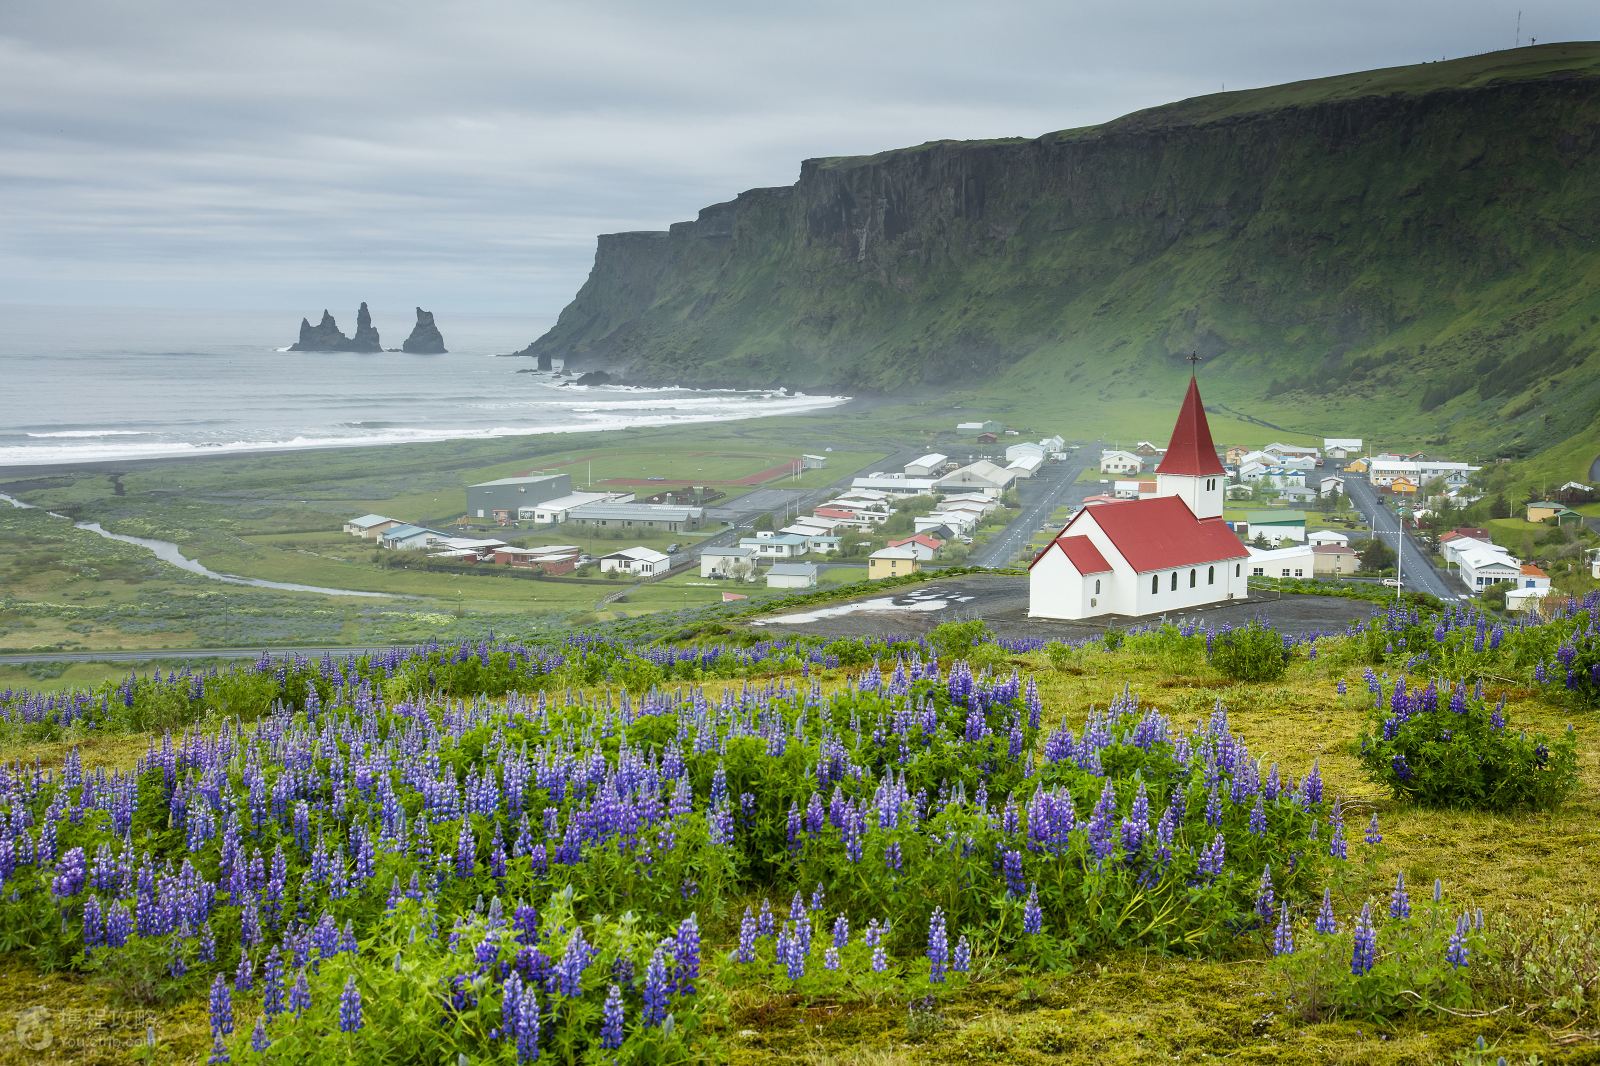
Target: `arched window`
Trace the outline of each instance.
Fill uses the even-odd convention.
[[[1178,587],[1178,576],[1175,570],[1171,575],[1170,584],[1171,591],[1176,591]]]
[[[1189,577],[1189,588],[1195,588],[1197,583],[1197,570],[1192,568]]]
[[[1159,575],[1152,575],[1152,594],[1158,594],[1159,590]]]
[[[1208,566],[1208,585],[1215,584],[1215,565]]]
[[[1241,575],[1241,565],[1236,563],[1235,572],[1235,576],[1238,577]]]
[[[1097,595],[1101,593],[1101,580],[1096,578],[1095,583],[1095,594]]]

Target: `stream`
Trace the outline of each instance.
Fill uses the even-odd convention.
[[[150,551],[162,561],[180,569],[223,583],[284,591],[316,593],[325,595],[370,598],[393,598],[389,593],[351,590],[250,578],[213,571],[196,560],[184,556],[175,542],[115,533],[105,530],[98,522],[75,522],[75,528],[85,530],[107,539],[137,546]],[[34,510],[39,508],[0,492],[0,501],[19,509]],[[54,517],[69,521],[68,517],[55,512],[45,512]]]

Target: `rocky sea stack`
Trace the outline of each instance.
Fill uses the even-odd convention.
[[[325,309],[318,325],[313,327],[306,318],[302,320],[298,342],[290,346],[289,351],[316,352],[378,352],[382,350],[378,332],[373,326],[370,313],[366,303],[362,302],[358,311],[356,335],[348,339],[338,328],[334,317]]]
[[[435,324],[433,314],[417,306],[416,311],[417,321],[410,335],[401,347],[403,352],[418,354],[443,354],[447,352],[441,333]]]

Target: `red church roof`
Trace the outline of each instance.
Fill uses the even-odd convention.
[[[1060,548],[1080,575],[1110,572],[1112,568],[1103,555],[1087,537],[1079,535],[1058,537],[1045,551],[1052,547]]]
[[[1157,468],[1157,473],[1196,476],[1224,475],[1224,470],[1218,459],[1196,380],[1193,375],[1164,458]]]
[[[1179,497],[1157,497],[1149,499],[1105,504],[1083,511],[1073,523],[1087,515],[1103,530],[1130,565],[1139,573],[1247,557],[1248,553],[1243,544],[1221,519],[1198,520]]]

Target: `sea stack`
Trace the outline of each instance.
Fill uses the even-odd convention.
[[[402,351],[417,354],[445,354],[447,351],[441,334],[435,323],[433,314],[417,306],[416,311],[417,320],[412,332],[403,344]]]
[[[302,319],[299,341],[289,347],[289,351],[310,352],[382,352],[378,331],[373,327],[370,313],[366,303],[362,302],[358,311],[356,332],[354,338],[347,338],[338,328],[333,316],[325,309],[319,324],[313,327],[306,319]]]
[[[357,329],[348,347],[349,351],[364,352],[382,352],[378,331],[373,327],[370,313],[364,300],[360,305],[357,317]]]
[[[291,351],[339,351],[348,349],[350,342],[338,328],[332,315],[325,309],[319,324],[313,327],[306,318],[301,320],[299,341],[288,348]]]

